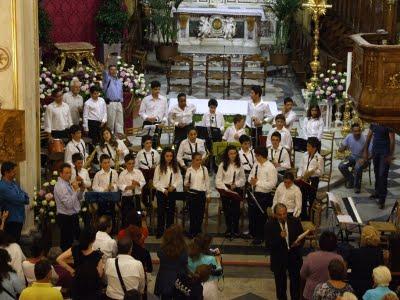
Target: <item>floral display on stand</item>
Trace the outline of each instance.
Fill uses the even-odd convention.
[[[319,81],[317,86],[311,94],[310,104],[324,102],[327,106],[327,112],[326,123],[327,127],[331,128],[332,115],[334,107],[335,109],[335,126],[337,127],[341,125],[341,119],[342,115],[341,110],[341,106],[343,105],[346,94],[346,79],[347,75],[346,72],[338,72],[337,67],[334,62],[328,70],[324,73],[319,74]]]

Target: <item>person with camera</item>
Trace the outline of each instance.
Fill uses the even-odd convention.
[[[189,270],[194,274],[197,268],[202,265],[207,265],[211,266],[211,275],[207,281],[203,285],[203,294],[204,300],[218,299],[218,279],[222,276],[223,272],[222,263],[222,259],[220,251],[218,248],[210,249],[210,245],[212,241],[212,237],[205,235],[199,235],[195,237],[189,247],[188,256],[189,254],[188,265]]]

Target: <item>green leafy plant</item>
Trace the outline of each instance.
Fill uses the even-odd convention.
[[[128,19],[128,14],[123,7],[123,1],[119,0],[103,0],[99,10],[96,16],[96,28],[98,37],[101,42],[105,44],[109,44],[120,43],[123,38],[123,32],[126,27]]]
[[[49,37],[51,29],[52,24],[48,15],[48,14],[43,7],[42,2],[41,0],[39,4],[38,14],[39,38],[39,42],[41,46],[46,44],[49,43]]]
[[[285,53],[290,37],[290,29],[293,22],[294,17],[297,12],[301,7],[301,0],[276,0],[276,1],[271,8],[277,18],[276,29],[274,40],[274,44],[272,50],[276,53]]]
[[[151,8],[151,20],[155,27],[158,37],[158,42],[168,45],[173,43],[176,41],[178,32],[177,20],[173,13],[174,8],[176,10],[180,4],[183,0],[170,1],[164,0],[149,0],[149,4]]]

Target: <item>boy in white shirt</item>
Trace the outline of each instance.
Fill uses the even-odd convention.
[[[138,211],[141,211],[140,197],[142,189],[146,182],[144,177],[141,171],[134,168],[135,164],[135,157],[131,154],[125,155],[125,163],[126,169],[119,174],[118,183],[118,188],[122,191],[121,206],[121,213],[123,222],[122,226],[126,229],[127,225],[125,222],[130,211],[134,208]]]
[[[69,130],[71,136],[71,140],[68,143],[65,148],[65,151],[64,162],[68,163],[72,166],[72,155],[76,153],[77,153],[81,154],[84,163],[87,157],[86,148],[85,142],[81,138],[82,134],[81,133],[81,129],[79,125],[72,125]]]
[[[238,114],[236,116],[235,114],[233,121],[233,125],[227,128],[224,134],[222,139],[225,141],[230,142],[239,142],[240,135],[241,136],[245,134],[244,124],[245,122],[244,116]]]
[[[285,127],[290,131],[293,126],[294,122],[296,121],[297,117],[296,113],[293,110],[293,106],[294,102],[292,98],[288,97],[284,99],[284,105],[281,112],[280,113],[284,115],[286,120]]]
[[[210,185],[208,171],[206,167],[202,166],[202,156],[199,152],[192,153],[192,165],[187,169],[184,181],[184,185],[187,190],[187,199],[189,202],[189,206],[190,226],[189,233],[190,237],[194,237],[201,233],[202,224],[205,210],[206,198],[209,203],[210,199]]]
[[[279,184],[275,192],[272,209],[277,203],[283,203],[287,207],[288,215],[295,217],[299,217],[301,212],[302,206],[302,195],[299,187],[294,184],[294,175],[290,172],[286,172],[283,177],[283,182]]]
[[[73,165],[71,169],[71,182],[78,181],[79,183],[84,185],[86,189],[90,188],[91,186],[91,180],[88,172],[89,171],[84,168],[83,167],[83,158],[81,154],[79,153],[75,153],[72,155],[72,159]]]
[[[276,187],[278,176],[277,171],[273,164],[268,161],[268,153],[266,147],[260,146],[255,149],[255,154],[257,162],[253,167],[250,173],[248,180],[252,187],[254,196],[249,202],[249,228],[250,234],[254,236],[253,245],[260,245],[264,239],[264,226],[267,219],[266,213],[267,207],[272,207],[273,200],[272,193],[272,189]],[[261,207],[260,211],[259,205]]]
[[[276,127],[271,129],[267,137],[267,141],[266,144],[267,148],[271,147],[271,135],[275,132],[279,132],[281,136],[281,145],[290,151],[292,149],[293,145],[292,139],[290,131],[286,128],[285,127],[285,118],[283,114],[279,114],[275,117]]]
[[[251,147],[251,139],[250,137],[246,135],[242,135],[241,137],[240,135],[239,141],[241,144],[241,148],[239,151],[239,155],[242,166],[246,175],[246,181],[251,170],[256,162],[254,151]]]
[[[291,168],[291,164],[289,152],[285,147],[282,147],[281,142],[281,134],[277,131],[276,131],[272,134],[271,139],[271,146],[268,150],[268,158],[271,162],[276,168],[278,172],[281,172]]]
[[[197,138],[197,130],[194,128],[189,128],[188,135],[187,139],[183,140],[180,145],[177,156],[177,161],[180,167],[185,171],[191,164],[192,157],[193,153],[197,152],[201,154],[204,161],[207,153],[204,140]]]
[[[92,140],[92,144],[93,146],[97,145],[100,139],[101,132],[101,128],[106,124],[107,120],[107,109],[106,104],[103,98],[99,97],[101,90],[98,86],[94,85],[95,86],[90,87],[90,94],[91,98],[86,101],[84,105],[83,118],[83,126],[84,130]]]
[[[224,118],[222,113],[216,111],[218,104],[217,100],[213,98],[208,101],[209,112],[204,113],[202,118],[201,125],[201,126],[208,127],[212,127],[219,128],[221,132],[221,134],[224,130],[225,122],[224,123]]]

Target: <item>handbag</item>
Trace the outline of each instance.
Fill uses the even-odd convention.
[[[118,258],[116,258],[115,261],[115,265],[118,277],[124,293],[124,300],[136,300],[141,299],[141,294],[135,289],[129,290],[129,291],[127,290],[122,277],[121,274],[118,264]]]
[[[109,88],[111,82],[111,78],[108,82],[106,89],[104,92],[104,98],[105,102],[107,105],[110,104],[110,100],[111,99],[107,98],[107,92]]]

